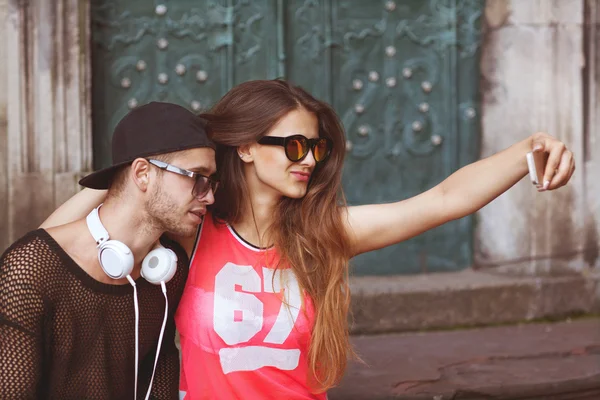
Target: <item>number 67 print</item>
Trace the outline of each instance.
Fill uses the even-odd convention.
[[[295,348],[286,349],[268,346],[268,344],[282,345],[290,335],[298,318],[302,304],[302,299],[299,286],[295,276],[289,268],[276,270],[262,267],[263,279],[252,267],[227,263],[217,274],[215,278],[213,325],[215,332],[227,345],[237,347],[227,347],[219,350],[220,363],[225,374],[238,371],[250,371],[269,366],[284,370],[294,370],[298,365],[301,350]],[[276,320],[263,341],[263,345],[235,346],[249,341],[264,328],[264,303],[254,293],[279,293],[283,290],[284,295]]]

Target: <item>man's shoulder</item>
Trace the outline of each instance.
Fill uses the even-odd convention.
[[[28,232],[9,246],[0,257],[1,260],[18,258],[21,259],[29,259],[29,260],[37,258],[41,256],[48,251],[48,249],[52,247],[52,239],[44,229],[39,229]]]
[[[27,233],[12,244],[0,257],[0,273],[5,281],[11,276],[19,276],[20,279],[35,278],[42,269],[41,266],[47,260],[56,257],[54,250],[57,245],[53,242],[51,237],[42,229],[38,229]]]

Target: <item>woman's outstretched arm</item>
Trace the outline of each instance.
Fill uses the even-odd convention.
[[[544,185],[540,190],[553,190],[565,185],[573,174],[575,168],[573,156],[563,143],[546,134],[538,133],[494,155],[461,168],[438,185],[420,195],[395,203],[349,207],[345,216],[346,228],[352,240],[355,255],[377,249],[406,240],[447,222],[464,217],[477,211],[514,185],[528,173],[526,153],[532,150],[546,152],[549,156],[544,175]]]
[[[61,225],[72,222],[85,217],[91,212],[91,210],[101,204],[104,200],[106,196],[107,190],[98,190],[87,188],[85,188],[73,196],[64,203],[49,216],[39,227],[46,229],[52,227]]]

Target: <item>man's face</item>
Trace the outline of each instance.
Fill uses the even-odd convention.
[[[183,175],[154,167],[153,184],[149,186],[149,190],[146,205],[147,212],[159,229],[181,236],[189,236],[195,233],[206,211],[206,207],[214,202],[214,193],[210,189],[205,195],[199,196],[192,195],[196,179]],[[208,148],[199,148],[178,152],[175,157],[167,163],[173,166],[210,177],[216,173],[215,150]]]

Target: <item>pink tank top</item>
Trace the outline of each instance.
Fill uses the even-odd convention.
[[[281,266],[275,271],[279,258],[276,249],[261,250],[246,243],[227,225],[215,223],[210,215],[206,215],[191,266],[185,290],[176,315],[176,324],[180,334],[182,358],[180,397],[187,400],[208,399],[326,399],[326,394],[312,394],[308,384],[308,353],[311,331],[314,321],[314,309],[309,297],[303,294],[291,269]]]

